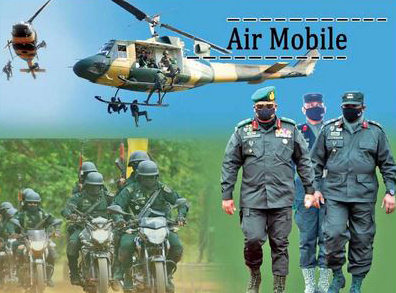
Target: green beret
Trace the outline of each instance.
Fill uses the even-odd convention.
[[[342,105],[349,104],[362,105],[364,102],[364,95],[362,92],[354,91],[350,91],[352,92],[347,92],[343,94],[342,99]]]
[[[251,98],[254,103],[256,103],[260,101],[271,101],[269,102],[275,101],[275,88],[274,86],[270,86],[268,87],[262,88],[257,90],[252,96]]]

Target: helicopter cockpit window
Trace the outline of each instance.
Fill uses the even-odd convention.
[[[104,44],[104,46],[100,49],[98,54],[101,55],[107,56],[111,50],[114,44],[114,41],[110,41],[110,42]]]
[[[118,58],[127,58],[127,50],[126,45],[118,45]]]

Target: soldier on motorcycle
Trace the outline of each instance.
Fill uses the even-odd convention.
[[[85,179],[81,192],[74,193],[72,197],[68,200],[65,209],[60,213],[67,219],[76,222],[80,216],[78,214],[76,210],[81,213],[95,217],[100,217],[108,218],[107,207],[111,204],[113,197],[105,190],[103,176],[97,172],[90,172]],[[70,274],[70,280],[73,285],[81,285],[82,283],[81,277],[79,271],[78,264],[79,252],[81,247],[81,243],[79,235],[84,228],[82,224],[74,223],[69,225],[67,229],[68,236],[67,247],[67,255]]]
[[[25,194],[23,206],[21,210],[14,216],[19,222],[24,231],[29,230],[45,229],[53,224],[56,219],[50,214],[46,212],[40,207],[41,203],[41,198],[39,194],[32,190],[31,190]],[[46,274],[47,276],[47,285],[53,288],[52,276],[54,269],[56,254],[55,248],[49,244],[48,249],[47,264],[46,268],[47,270]],[[16,253],[17,260],[18,276],[19,282],[23,282],[23,276],[21,270],[24,263],[24,247],[18,246]]]
[[[118,205],[125,211],[129,211],[136,215],[140,213],[142,209],[146,208],[147,204],[154,195],[156,196],[150,207],[152,210],[164,212],[169,220],[171,216],[171,206],[175,204],[176,200],[180,198],[177,192],[173,191],[167,186],[159,181],[159,171],[157,165],[153,162],[149,160],[145,160],[140,163],[137,168],[137,182],[127,186],[115,197],[114,204]],[[135,240],[137,233],[135,232],[131,234],[124,233],[121,238],[121,242],[118,255],[119,260],[122,266],[121,270],[115,273],[114,278],[120,280],[124,279],[125,274],[124,290],[133,290],[133,285],[130,277],[127,273],[131,266],[132,257],[135,251]],[[167,259],[171,261],[167,263],[168,281],[167,292],[174,292],[174,286],[172,280],[172,276],[182,256],[183,248],[178,236],[175,232],[170,232],[169,238],[170,248],[168,252]],[[188,206],[185,204],[178,208],[178,225],[184,226],[187,213],[188,213]],[[118,214],[114,216],[117,225],[121,226],[125,225],[125,220],[122,215]]]

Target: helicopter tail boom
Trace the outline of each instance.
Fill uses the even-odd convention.
[[[248,65],[225,63],[210,63],[213,74],[212,83],[238,82],[247,82],[250,84],[258,84],[263,82],[268,79],[288,78],[295,77],[303,77],[312,74],[318,59],[311,57],[320,56],[317,50],[307,52],[303,59],[298,62],[293,66],[287,66],[287,63],[279,62],[272,65]]]

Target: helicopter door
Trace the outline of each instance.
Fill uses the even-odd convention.
[[[127,46],[124,44],[117,44],[117,50],[118,58],[127,58]]]

